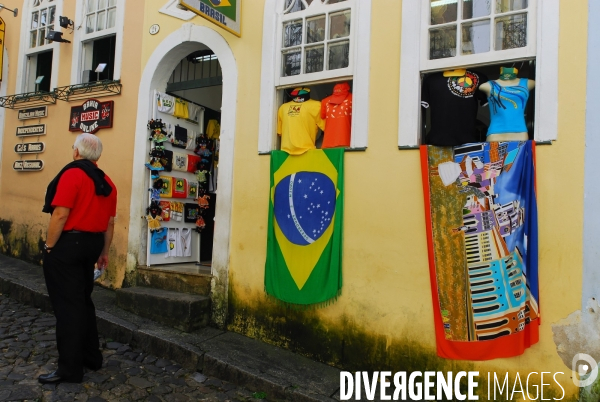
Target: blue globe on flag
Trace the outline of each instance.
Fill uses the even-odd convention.
[[[274,215],[278,225],[285,236],[291,243],[298,245],[310,245],[320,238],[331,224],[335,210],[336,198],[336,189],[332,180],[324,174],[316,172],[306,172],[302,171],[285,177],[275,186],[274,199]]]

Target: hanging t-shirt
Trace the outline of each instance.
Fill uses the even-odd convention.
[[[177,228],[169,228],[168,231],[168,252],[167,256],[170,257],[176,257],[177,255],[178,244],[179,238],[179,229]]]
[[[184,210],[185,210],[184,217],[184,222],[191,223],[195,222],[199,214],[199,208],[198,204],[194,203],[185,203]]]
[[[278,111],[278,117],[277,134],[281,136],[281,150],[293,155],[300,155],[311,149],[315,149],[315,143],[318,129],[325,130],[325,123],[320,114],[321,102],[310,99],[304,102],[289,102],[282,104]]]
[[[168,222],[170,219],[170,202],[168,201],[160,201],[159,204],[161,208],[161,216],[164,222]]]
[[[180,118],[188,119],[189,115],[188,106],[188,102],[182,99],[176,98],[175,99],[175,103],[173,116]]]
[[[168,176],[158,176],[160,177],[156,180],[162,180],[162,186],[160,190],[160,197],[163,198],[168,198],[172,197],[172,177]]]
[[[477,89],[481,84],[488,81],[487,77],[483,74],[467,70],[464,76],[456,76],[444,77],[443,73],[435,73],[428,76],[423,83],[421,101],[423,107],[430,109],[431,128],[424,141],[429,145],[446,146],[454,146],[466,143],[481,141],[476,131],[476,119],[478,107],[478,103],[485,104],[487,100],[485,94]]]
[[[188,155],[184,153],[173,152],[173,161],[172,170],[183,171],[187,171],[188,165]]]
[[[174,136],[172,141],[172,145],[175,147],[182,148],[186,148],[188,139],[187,129],[183,127],[176,125],[174,131]]]
[[[188,119],[197,122],[199,121],[200,113],[202,109],[201,107],[197,105],[190,102],[188,102]]]
[[[207,124],[206,135],[209,139],[218,139],[220,136],[220,126],[219,122],[215,119],[210,119]]]
[[[175,99],[174,97],[161,92],[156,91],[157,103],[157,110],[166,114],[173,115],[174,111],[175,103]]]
[[[344,82],[334,85],[333,95],[326,98],[321,101],[321,118],[326,120],[324,136],[321,148],[346,147],[350,147],[352,114],[352,94],[349,92],[350,88],[349,84]]]
[[[185,178],[177,177],[173,177],[173,182],[172,197],[175,198],[186,198],[187,194],[187,181]]]
[[[179,248],[177,252],[177,256],[187,257],[191,257],[191,246],[192,230],[189,228],[181,228],[179,232],[179,240],[178,244]]]
[[[151,238],[150,253],[155,254],[168,253],[167,228],[162,228],[158,230],[151,233]]]

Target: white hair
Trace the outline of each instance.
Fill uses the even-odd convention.
[[[95,135],[87,133],[83,133],[78,135],[73,146],[78,149],[80,156],[85,159],[93,161],[97,161],[100,157],[103,149],[102,144],[99,138]]]

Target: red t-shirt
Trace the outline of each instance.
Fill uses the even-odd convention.
[[[95,195],[95,186],[93,180],[82,170],[78,168],[73,168],[64,172],[59,181],[57,188],[56,193],[52,202],[53,207],[63,207],[70,208],[70,213],[63,229],[64,231],[75,230],[89,232],[106,232],[110,217],[116,216],[117,191],[115,185],[108,176],[104,177],[109,184],[114,189],[108,197]]]
[[[325,127],[324,136],[321,148],[344,147],[349,147],[351,138],[352,106],[352,94],[348,93],[345,99],[339,103],[334,103],[330,101],[333,97],[333,95],[322,100],[321,107],[321,117],[326,120]]]

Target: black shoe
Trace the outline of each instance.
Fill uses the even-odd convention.
[[[73,382],[71,383],[82,382],[80,381],[75,381],[69,380],[61,376],[58,372],[58,370],[54,370],[56,371],[46,374],[38,376],[38,381],[42,384],[58,384],[64,382]]]

